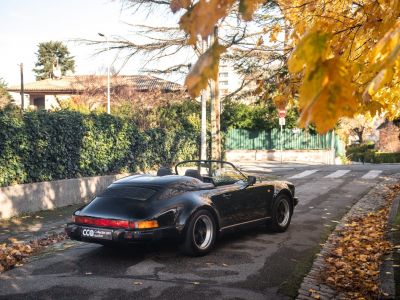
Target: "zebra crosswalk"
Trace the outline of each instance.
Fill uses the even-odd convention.
[[[324,177],[327,178],[339,178],[343,176],[349,172],[351,171],[349,170],[338,170]]]
[[[324,176],[318,176],[321,178],[335,179],[340,178],[352,172],[355,173],[357,173],[353,171],[351,170],[342,169],[344,170],[337,170],[332,172],[327,175],[326,176],[324,171]],[[296,179],[305,178],[314,174],[321,171],[322,170],[316,169],[312,169],[310,170],[306,170],[288,177],[290,179]],[[382,171],[383,170],[371,170],[366,173],[363,173],[362,179],[374,179],[381,175]],[[360,173],[358,172],[357,172],[358,175]]]
[[[380,175],[383,172],[380,170],[372,170],[370,171],[363,176],[361,177],[364,179],[373,179]]]
[[[308,176],[318,171],[319,170],[313,169],[315,170],[307,170],[293,176],[292,176],[288,178],[294,179],[299,178],[303,178]]]

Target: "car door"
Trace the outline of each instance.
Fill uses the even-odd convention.
[[[213,196],[212,199],[218,210],[222,221],[221,227],[242,223],[267,217],[268,207],[269,207],[268,203],[272,201],[273,193],[273,185],[262,185],[248,186],[248,184],[244,182],[241,182],[219,188],[218,194]]]
[[[216,193],[211,198],[214,204],[217,209],[220,216],[221,222],[220,227],[224,227],[236,224],[243,222],[246,218],[246,203],[243,199],[242,195],[241,186],[236,184],[232,184],[216,188]]]
[[[240,194],[237,195],[242,198],[243,203],[242,205],[245,211],[245,217],[246,221],[254,220],[264,218],[268,216],[268,211],[269,205],[273,198],[274,189],[272,185],[258,184],[254,184],[256,185],[246,186],[242,189]]]

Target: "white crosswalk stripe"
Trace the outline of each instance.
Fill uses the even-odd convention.
[[[351,171],[349,170],[338,170],[324,177],[325,178],[339,178],[348,173],[349,172]]]
[[[298,178],[303,178],[312,174],[318,171],[319,170],[315,169],[313,170],[307,170],[293,176],[289,177],[289,178],[293,179]]]
[[[370,171],[363,176],[361,177],[364,179],[373,179],[379,176],[382,172],[381,170],[372,170]]]

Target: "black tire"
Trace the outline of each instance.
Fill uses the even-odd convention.
[[[272,209],[272,215],[270,220],[268,221],[267,226],[268,229],[274,232],[285,232],[290,224],[293,211],[293,205],[291,199],[286,195],[283,194],[278,196],[274,202]]]
[[[183,239],[179,247],[182,252],[187,255],[194,256],[201,256],[206,254],[210,252],[214,246],[217,234],[216,229],[216,223],[213,215],[207,210],[199,210],[192,215],[183,233]]]

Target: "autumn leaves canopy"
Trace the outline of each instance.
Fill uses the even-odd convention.
[[[290,76],[281,81],[280,94],[276,98],[278,107],[291,102],[297,104],[301,112],[299,123],[302,127],[313,123],[319,132],[324,132],[334,127],[340,117],[350,117],[358,113],[368,113],[385,112],[388,118],[398,117],[400,113],[399,97],[400,93],[400,0],[336,0],[328,1],[292,0],[276,0],[276,5],[282,18],[280,25],[265,29],[265,34],[269,33],[269,41],[273,42],[272,36],[276,39],[280,32],[285,48],[281,52],[289,54],[288,65]],[[211,35],[215,27],[228,15],[234,15],[246,21],[251,20],[254,12],[260,7],[265,5],[265,1],[255,0],[202,0],[193,2],[189,0],[172,0],[171,9],[176,12],[182,9],[185,11],[180,20],[180,27],[187,35],[187,42],[192,45]],[[205,88],[209,79],[216,80],[218,73],[218,61],[228,45],[221,45],[216,38],[214,43],[199,59],[187,77],[186,84],[191,95],[198,96],[201,90]]]

